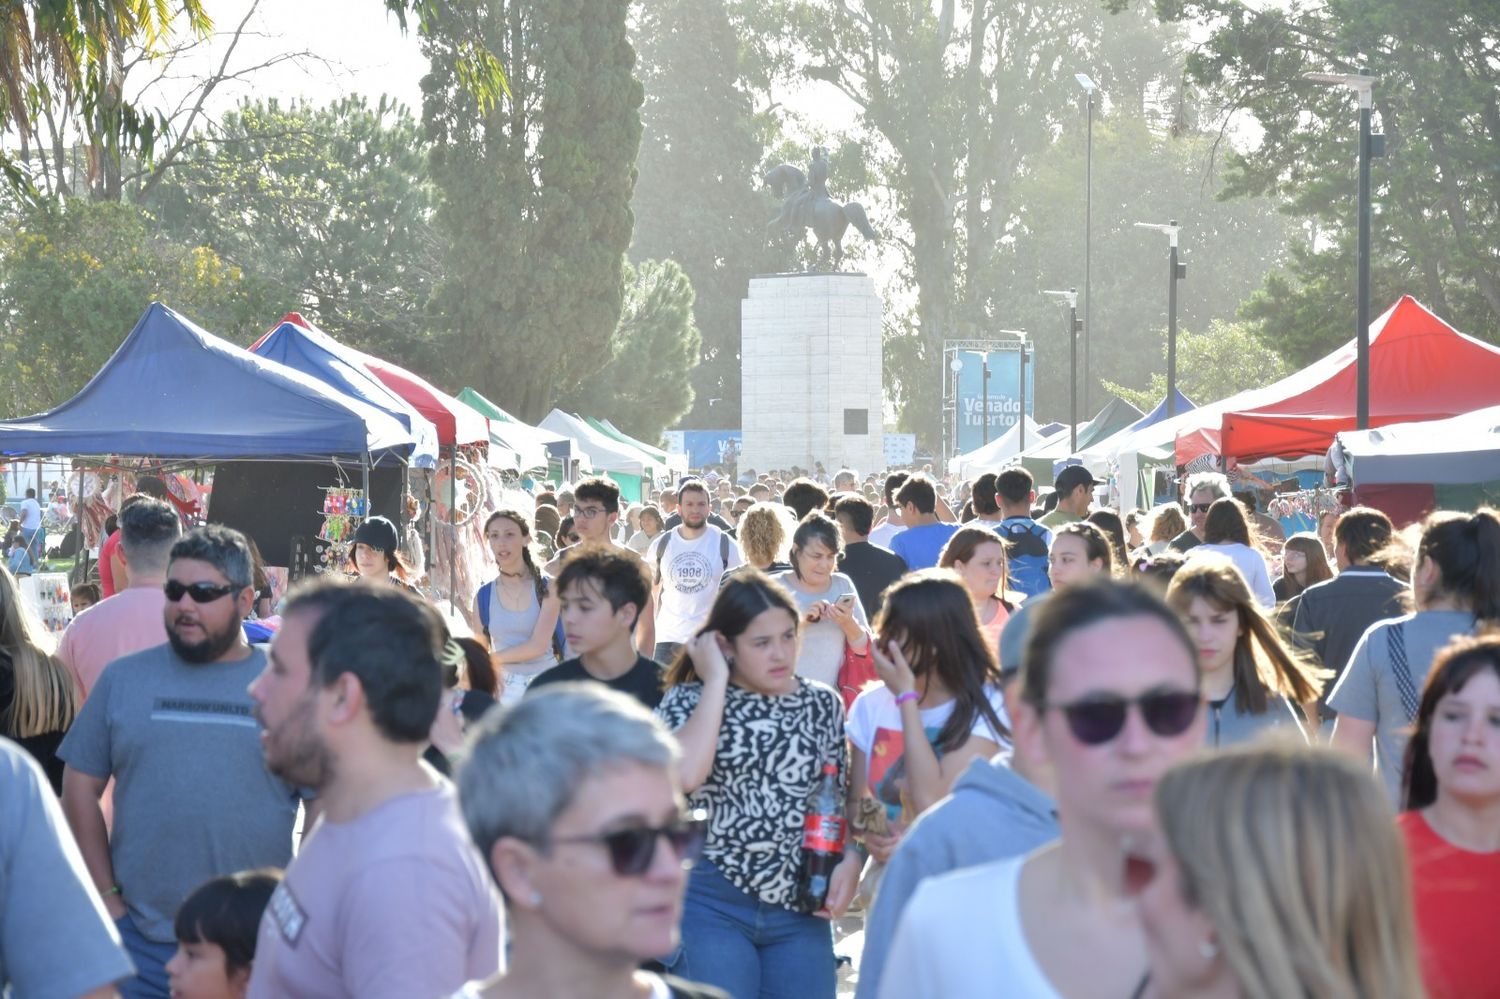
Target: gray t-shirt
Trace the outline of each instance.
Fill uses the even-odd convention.
[[[1207,722],[1205,729],[1205,746],[1217,748],[1251,742],[1264,731],[1285,727],[1287,731],[1296,731],[1306,737],[1298,712],[1285,697],[1271,695],[1266,711],[1260,714],[1243,711],[1237,705],[1235,692],[1232,688],[1227,697],[1220,701],[1209,701],[1206,706]]]
[[[856,620],[862,628],[868,628],[868,621],[852,580],[845,574],[838,572],[831,574],[830,587],[822,594],[807,593],[797,586],[795,571],[788,570],[771,577],[786,586],[796,600],[803,615],[800,646],[796,669],[796,674],[838,689],[838,678],[844,659],[847,637],[837,623],[828,617],[809,623],[804,616],[819,601],[836,602],[841,596],[854,595],[853,610]]]
[[[60,807],[39,766],[17,745],[0,737],[0,995],[46,999],[73,997],[130,976],[135,972],[115,930],[92,889],[83,859],[67,826]]]
[[[173,920],[180,903],[194,888],[214,877],[263,866],[285,867],[291,858],[297,794],[267,771],[248,687],[265,666],[265,652],[258,648],[238,662],[192,665],[178,657],[167,644],[115,660],[104,671],[58,752],[71,768],[97,778],[115,777],[114,818],[110,847],[115,876],[133,923],[148,940],[174,942]]]
[[[1415,690],[1420,693],[1437,652],[1456,637],[1473,633],[1476,621],[1472,613],[1460,611],[1427,611],[1377,623],[1369,628],[1360,639],[1350,657],[1348,667],[1330,694],[1330,705],[1341,714],[1375,724],[1376,763],[1394,806],[1399,804],[1409,726],[1415,721],[1404,708],[1391,651],[1390,633],[1399,625],[1404,637],[1410,677]]]

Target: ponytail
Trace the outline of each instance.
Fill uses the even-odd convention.
[[[1481,508],[1469,518],[1469,529],[1472,534],[1477,558],[1473,592],[1474,612],[1480,625],[1500,625],[1500,517],[1492,508]]]
[[[1432,561],[1441,576],[1440,591],[1458,598],[1469,605],[1481,626],[1500,624],[1500,517],[1492,508],[1482,508],[1471,515],[1441,512],[1431,515],[1425,523],[1417,553],[1418,563],[1424,557]]]

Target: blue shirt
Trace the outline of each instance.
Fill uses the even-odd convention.
[[[959,524],[938,523],[909,527],[891,540],[891,550],[904,559],[911,571],[937,566],[942,549],[958,530]]]

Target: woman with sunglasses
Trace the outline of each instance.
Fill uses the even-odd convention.
[[[1500,976],[1492,953],[1500,892],[1500,636],[1491,634],[1481,638],[1458,640],[1440,653],[1427,680],[1407,750],[1403,813],[1397,818],[1412,871],[1416,920],[1424,982],[1433,999],[1500,995]]]
[[[1017,749],[1052,769],[1061,839],[1038,852],[924,880],[906,906],[884,968],[879,995],[885,999],[925,999],[1002,994],[1038,999],[1103,995],[1124,997],[1143,994],[1147,965],[1145,944],[1136,915],[1123,892],[1124,845],[1149,833],[1154,825],[1152,795],[1163,772],[1201,745],[1203,724],[1195,648],[1176,615],[1143,585],[1102,580],[1060,589],[1039,607],[1034,619],[1013,720]]]
[[[1006,544],[994,531],[986,527],[963,526],[948,540],[939,557],[939,567],[952,570],[958,574],[969,595],[986,643],[992,654],[996,651],[1004,627],[1016,606],[1004,598],[1007,580]]]
[[[1419,707],[1417,692],[1421,690],[1436,653],[1457,637],[1500,625],[1500,514],[1487,507],[1470,514],[1435,512],[1424,521],[1410,583],[1417,613],[1376,623],[1360,638],[1327,702],[1338,714],[1330,742],[1368,761],[1373,743],[1379,772],[1384,777],[1393,806],[1400,803],[1407,739]]]
[[[601,999],[722,999],[723,993],[638,969],[641,965],[676,948],[687,866],[699,855],[705,834],[704,817],[687,811],[678,780],[679,750],[667,730],[632,698],[592,683],[543,688],[514,706],[490,713],[478,726],[458,778],[460,802],[469,831],[506,899],[511,945],[508,969],[488,981],[468,984],[454,999],[523,999],[583,996]]]
[[[1379,787],[1358,764],[1329,750],[1274,743],[1205,754],[1172,769],[1158,784],[1155,807],[1162,834],[1134,845],[1125,865],[1126,888],[1136,899],[1150,961],[1150,994],[1162,996],[1239,996],[1256,999],[1308,996],[1348,999],[1420,999],[1424,994],[1418,971],[1406,866]],[[1475,929],[1493,939],[1493,921]],[[1466,992],[1468,998],[1492,993]]]
[[[808,800],[827,766],[834,768],[841,793],[846,781],[843,702],[834,689],[796,674],[800,608],[784,587],[756,571],[736,576],[721,587],[706,623],[673,663],[658,714],[674,729],[683,751],[682,782],[693,807],[708,810],[711,822],[704,854],[691,874],[684,907],[682,947],[666,964],[675,973],[719,986],[737,999],[834,999],[836,972],[830,918],[841,915],[854,893],[863,859],[850,848],[832,875],[824,909],[810,913],[799,905],[799,872]]]
[[[1237,566],[1221,555],[1200,555],[1204,545],[1191,550],[1183,567],[1174,575],[1165,595],[1168,603],[1181,617],[1196,645],[1208,710],[1207,745],[1218,747],[1251,740],[1268,728],[1285,726],[1302,733],[1298,704],[1309,719],[1316,718],[1316,705],[1324,679],[1332,674],[1319,668],[1284,644],[1274,624],[1264,615]]]

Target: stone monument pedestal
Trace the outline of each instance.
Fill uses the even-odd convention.
[[[738,467],[761,471],[795,465],[810,469],[820,460],[830,475],[840,467],[852,467],[862,475],[884,468],[883,433],[882,304],[871,277],[861,274],[784,274],[753,277],[742,305],[742,450]]]

